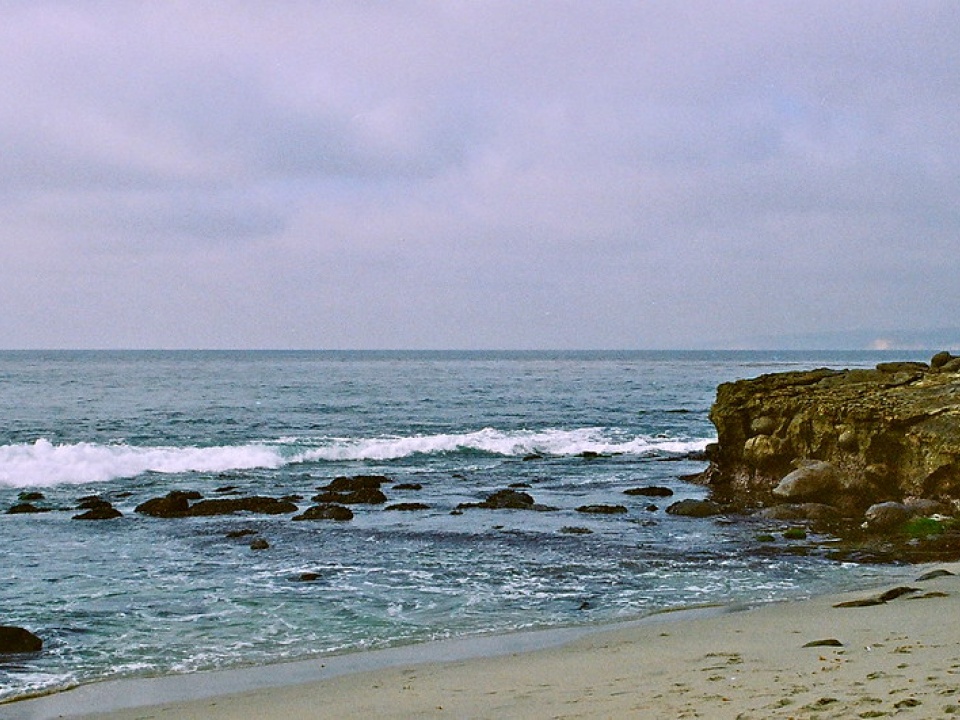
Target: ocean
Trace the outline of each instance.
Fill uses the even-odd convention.
[[[804,540],[760,541],[758,534],[778,531],[777,525],[745,519],[675,517],[664,511],[675,500],[705,497],[706,489],[681,479],[706,467],[699,453],[716,437],[707,415],[719,383],[769,372],[818,367],[868,367],[889,359],[927,359],[932,353],[840,352],[538,352],[0,351],[0,624],[24,626],[44,638],[42,653],[0,660],[0,701],[106,679],[155,676],[286,661],[456,637],[471,637],[529,629],[612,623],[668,609],[720,603],[756,603],[802,597],[883,580],[898,569],[835,562]],[[135,513],[136,505],[174,490],[195,491],[207,499],[257,495],[294,498],[301,512],[313,504],[309,499],[336,476],[383,475],[386,504],[352,505],[352,521],[292,521],[291,514],[158,518]],[[459,508],[512,485],[554,511]],[[96,521],[73,520],[79,499],[93,494],[111,502],[123,517]],[[647,486],[668,487],[672,497],[627,496],[624,490]],[[31,493],[42,494],[29,502],[49,512],[6,514]],[[577,511],[587,505],[623,505],[627,512],[605,515]],[[387,506],[420,502],[424,509],[392,512]],[[267,549],[251,549],[253,537],[266,539]]]

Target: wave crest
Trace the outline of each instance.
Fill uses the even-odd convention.
[[[29,443],[0,446],[0,485],[14,487],[36,487],[104,482],[146,473],[220,472],[255,469],[276,469],[286,465],[312,462],[387,461],[418,455],[433,455],[459,453],[482,453],[511,457],[537,453],[550,456],[572,456],[587,452],[606,454],[682,454],[702,450],[712,439],[685,440],[625,435],[615,430],[592,428],[570,430],[504,431],[488,428],[470,433],[364,438],[295,438],[233,446],[197,447],[143,447],[120,444],[77,443],[55,445],[45,438]]]

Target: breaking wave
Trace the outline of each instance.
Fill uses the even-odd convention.
[[[552,456],[572,456],[584,453],[650,455],[680,455],[703,450],[713,438],[688,440],[643,436],[623,437],[615,431],[600,428],[506,432],[488,428],[468,433],[366,438],[291,438],[232,446],[196,447],[143,447],[124,444],[102,444],[92,443],[54,444],[47,440],[0,446],[0,485],[12,487],[36,487],[103,482],[153,472],[159,473],[216,472],[257,469],[274,469],[293,464],[324,461],[387,461],[411,456],[457,453],[481,453],[505,456],[523,456],[534,453]]]

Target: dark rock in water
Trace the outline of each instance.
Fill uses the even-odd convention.
[[[72,519],[77,520],[108,520],[122,517],[122,513],[108,503],[106,504],[97,506],[77,515],[74,515]]]
[[[538,511],[556,511],[557,508],[536,503],[531,495],[516,489],[508,488],[491,493],[484,501],[477,503],[461,503],[456,509],[460,511],[469,508],[496,509],[512,509]]]
[[[324,504],[330,503],[349,504],[381,504],[386,502],[387,498],[385,494],[377,488],[370,487],[351,490],[339,491],[329,490],[319,493],[312,498],[312,502]]]
[[[577,526],[565,526],[560,528],[559,532],[566,534],[591,534],[594,532],[590,529],[585,527]]]
[[[394,490],[413,491],[417,491],[422,489],[422,484],[418,483],[398,483],[391,488]]]
[[[225,537],[232,539],[243,538],[252,535],[256,535],[257,531],[253,529],[249,528],[239,529],[230,531],[226,533]]]
[[[198,500],[203,497],[197,491],[183,491],[175,490],[170,492],[165,496],[148,500],[135,507],[135,512],[155,517],[168,518],[185,516],[189,510],[190,500]]]
[[[21,491],[18,495],[18,500],[22,502],[31,502],[46,499],[43,493],[39,491]]]
[[[408,503],[398,503],[386,506],[383,510],[387,511],[414,511],[429,510],[430,506],[424,503],[410,502]]]
[[[266,539],[262,537],[257,537],[252,540],[249,546],[251,550],[264,550],[269,549],[270,545]]]
[[[321,574],[316,572],[304,572],[299,575],[297,579],[300,582],[313,582],[321,578]]]
[[[40,507],[28,502],[21,502],[9,507],[5,514],[24,514],[49,512],[51,508]]]
[[[369,489],[379,489],[382,484],[391,482],[388,477],[381,475],[359,475],[351,477],[343,476],[338,476],[329,484],[318,489],[335,492],[352,492]]]
[[[529,482],[517,482],[509,484],[508,488],[521,489],[525,489],[533,487]]]
[[[154,498],[138,505],[134,510],[138,513],[160,518],[196,517],[232,514],[238,512],[248,512],[262,514],[281,514],[294,512],[298,509],[295,503],[271,497],[257,496],[200,500],[191,505],[188,500],[200,497],[198,493],[189,493],[178,491],[173,491],[164,497]]]
[[[353,518],[354,514],[349,508],[340,505],[332,504],[323,504],[310,507],[301,514],[293,517],[293,521],[322,520],[348,521]]]
[[[531,453],[526,455],[521,459],[524,461],[533,461],[543,459],[543,455],[536,453]]]
[[[607,515],[620,514],[624,514],[628,512],[628,510],[625,506],[619,505],[593,504],[595,505],[587,505],[576,507],[577,512],[588,514],[603,514]]]
[[[91,510],[106,507],[111,507],[111,503],[99,496],[87,496],[78,500],[76,507],[82,510]]]
[[[237,492],[238,488],[234,485],[229,485],[227,486],[222,486],[214,489],[214,493],[221,494],[229,494]]]
[[[663,497],[670,497],[675,493],[670,488],[659,486],[646,486],[644,487],[631,488],[624,491],[624,494],[632,496]]]
[[[582,451],[579,455],[583,458],[588,460],[601,458],[602,457],[601,453],[593,451]]]
[[[43,646],[43,642],[41,638],[33,633],[21,627],[0,625],[0,654],[14,654],[39,652]]]
[[[513,489],[503,489],[493,493],[480,503],[464,505],[464,507],[476,507],[490,509],[531,509],[535,502],[532,496],[527,493]]]
[[[298,508],[296,504],[271,497],[257,496],[249,496],[238,498],[228,498],[201,500],[191,506],[186,514],[191,517],[210,516],[229,514],[240,512],[247,512],[261,514],[282,514],[296,512]]]
[[[827,638],[829,639],[817,640],[808,642],[801,646],[805,648],[814,647],[843,647],[845,644],[834,638]]]
[[[672,515],[703,518],[719,515],[723,513],[723,509],[720,504],[709,500],[685,499],[672,504],[666,508],[666,512]]]

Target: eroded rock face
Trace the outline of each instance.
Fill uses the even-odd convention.
[[[702,477],[724,500],[743,507],[812,502],[834,505],[862,521],[866,509],[883,502],[903,502],[918,497],[952,509],[960,505],[960,362],[948,353],[938,353],[930,365],[912,362],[882,363],[875,369],[836,370],[826,369],[772,374],[720,385],[710,416],[718,431],[718,444],[710,449],[711,468]]]

